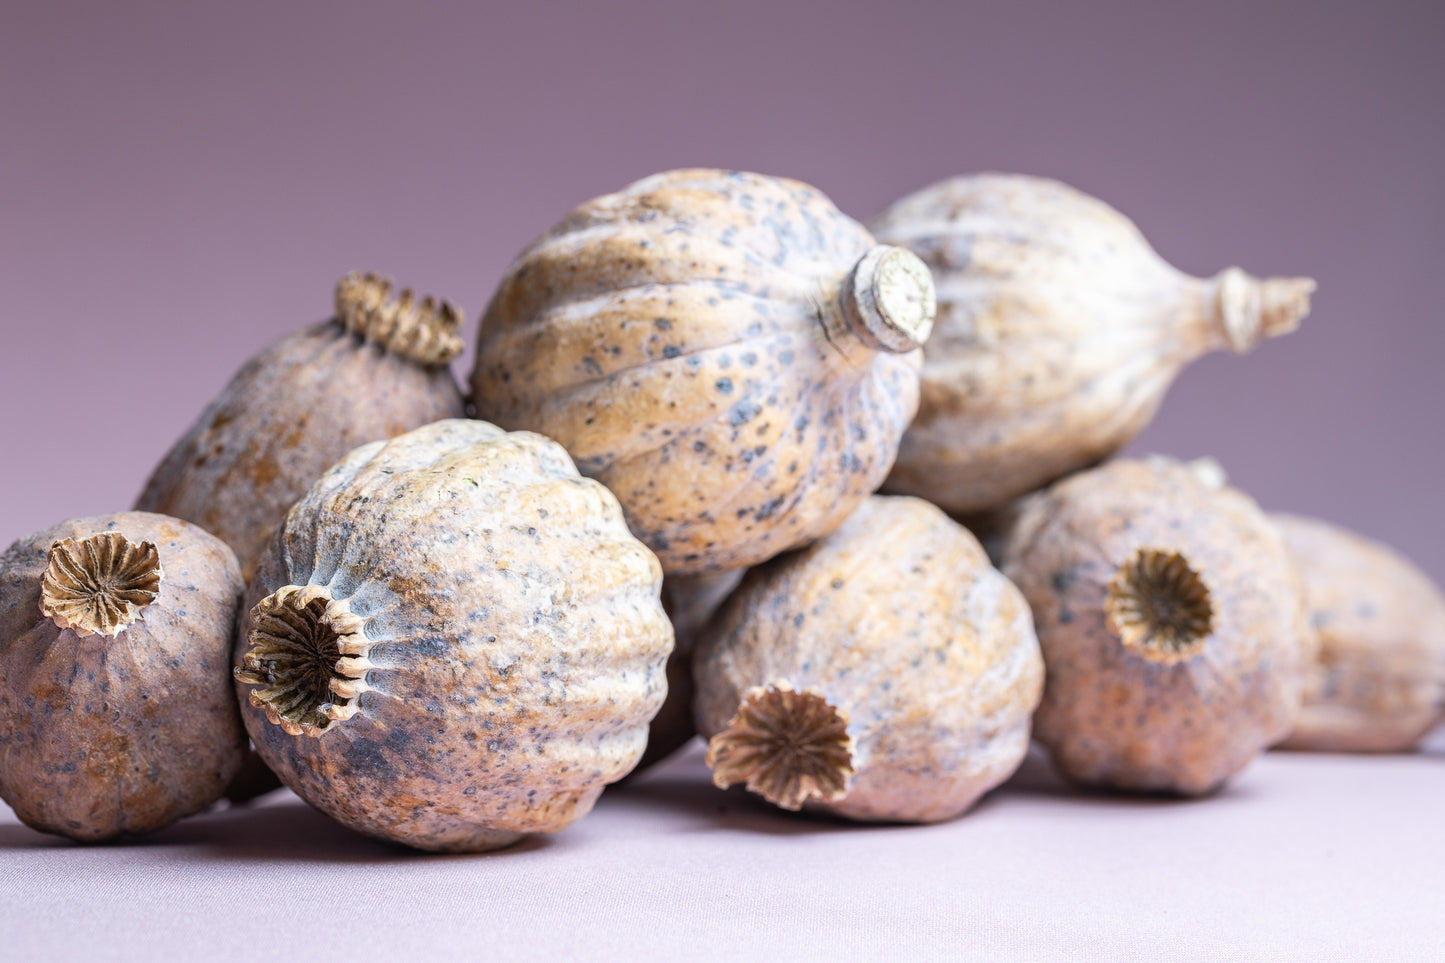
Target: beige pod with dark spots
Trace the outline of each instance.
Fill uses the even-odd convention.
[[[1023,175],[983,174],[950,178],[907,196],[884,211],[869,225],[881,241],[911,249],[933,269],[939,316],[925,353],[919,414],[907,432],[885,490],[923,496],[955,515],[980,514],[1119,451],[1145,427],[1180,369],[1203,354],[1223,349],[1246,353],[1264,339],[1293,331],[1307,313],[1314,282],[1304,278],[1257,279],[1234,267],[1205,280],[1182,273],[1161,258],[1131,221],[1106,203],[1056,181]]]
[[[1070,477],[1026,500],[1003,543],[1003,569],[1030,601],[1046,666],[1047,682],[1033,732],[1064,776],[1084,785],[1195,795],[1211,792],[1289,730],[1299,711],[1305,666],[1314,644],[1306,621],[1301,584],[1277,531],[1250,497],[1223,484],[1217,473],[1155,457],[1146,461],[1120,460]]]
[[[582,205],[523,252],[507,271],[483,318],[472,386],[478,415],[505,427],[537,430],[563,443],[584,473],[605,483],[620,499],[633,531],[656,552],[669,575],[720,572],[752,565],[832,531],[886,476],[917,403],[919,353],[934,318],[933,286],[926,267],[907,251],[882,245],[814,188],[797,181],[741,172],[682,170],[655,175]]]
[[[461,352],[461,313],[447,302],[415,298],[410,289],[393,298],[390,283],[371,275],[350,274],[336,285],[334,317],[285,337],[251,358],[173,447],[153,473],[136,504],[137,509],[162,512],[200,524],[233,547],[249,582],[259,557],[289,508],[325,470],[360,444],[391,437],[436,420],[463,416],[463,400],[447,364]]]
[[[229,676],[230,643],[243,586],[235,556],[223,542],[190,523],[150,513],[125,512],[112,515],[73,519],[14,543],[0,558],[0,795],[26,825],[87,842],[156,830],[215,803],[241,764],[246,743]]]
[[[244,721],[259,754],[292,790],[320,809],[360,832],[432,851],[482,851],[506,845],[526,834],[559,831],[588,812],[605,785],[628,773],[643,752],[648,723],[665,696],[664,667],[673,636],[659,598],[661,572],[655,557],[629,533],[616,500],[601,484],[580,477],[562,447],[534,433],[509,433],[481,421],[447,420],[354,451],[323,476],[291,510],[249,588],[234,655]]]
[[[1307,671],[1302,712],[1282,748],[1330,751],[1393,752],[1410,750],[1445,718],[1445,596],[1421,570],[1393,549],[1328,523],[1310,518],[1277,514],[1271,516],[1304,580],[1311,621],[1320,641],[1319,653]]]
[[[784,809],[817,808],[855,820],[929,822],[956,817],[1014,772],[1028,750],[1030,715],[1040,700],[1044,671],[1027,604],[1018,590],[989,563],[976,539],[933,506],[919,499],[871,497],[835,533],[801,551],[778,558],[751,571],[701,639],[695,658],[697,725],[709,742],[707,760],[719,787],[740,782]]]

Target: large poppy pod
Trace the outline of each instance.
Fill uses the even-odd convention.
[[[472,386],[478,415],[507,428],[537,430],[563,443],[584,473],[602,481],[617,495],[636,534],[657,553],[668,575],[719,572],[751,565],[830,533],[882,481],[893,463],[900,436],[917,408],[919,347],[931,329],[934,301],[928,268],[908,251],[882,245],[814,188],[796,181],[738,172],[684,170],[659,174],[581,206],[529,247],[508,269],[483,318]]]

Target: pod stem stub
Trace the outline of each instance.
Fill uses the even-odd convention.
[[[908,353],[923,345],[931,333],[937,309],[936,294],[931,273],[926,264],[908,249],[881,244],[870,249],[856,265],[845,281],[842,296],[844,315],[851,330],[870,347],[894,353]]]
[[[730,724],[709,741],[706,759],[719,789],[739,782],[781,808],[796,811],[808,800],[835,801],[844,795],[854,771],[855,742],[847,730],[848,712],[830,704],[819,689],[796,690],[785,680],[747,689]]]
[[[150,541],[132,542],[118,531],[108,531],[82,538],[67,538],[55,542],[50,549],[47,569],[42,578],[40,607],[42,613],[61,629],[69,629],[80,637],[100,635],[114,638],[143,616],[143,610],[158,598],[163,572],[156,544]]]
[[[1216,323],[1220,326],[1231,349],[1237,353],[1247,353],[1265,338],[1280,336],[1294,331],[1310,311],[1310,299],[1317,283],[1311,278],[1256,278],[1239,268],[1232,267],[1220,272],[1213,280],[1213,312]]]
[[[393,300],[391,282],[372,273],[351,272],[338,282],[335,294],[336,318],[347,330],[392,352],[426,366],[446,365],[462,352],[463,342],[458,332],[463,322],[463,313],[449,302],[426,295],[418,303],[412,289],[403,289]]]
[[[364,678],[373,665],[368,657],[372,643],[364,634],[365,620],[350,611],[348,599],[334,599],[326,586],[287,585],[261,600],[251,611],[250,645],[233,674],[238,684],[252,687],[246,697],[252,706],[264,710],[268,721],[292,735],[320,736],[358,712],[357,696],[370,689]]]

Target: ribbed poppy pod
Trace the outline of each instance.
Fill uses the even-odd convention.
[[[86,842],[154,831],[213,804],[240,767],[246,743],[229,678],[230,643],[243,587],[236,559],[226,544],[193,524],[150,513],[126,512],[71,520],[15,542],[0,558],[0,795],[26,825]]]
[[[1302,585],[1277,531],[1250,497],[1223,484],[1217,468],[1155,459],[1117,461],[1072,476],[1025,500],[1002,544],[1003,570],[1021,589],[1031,606],[1046,668],[1046,690],[1034,720],[1034,737],[1048,749],[1057,770],[1081,785],[1198,796],[1214,790],[1289,731],[1299,711],[1305,667],[1315,644],[1306,620]]]
[[[463,416],[463,400],[447,364],[461,352],[461,313],[450,304],[427,297],[418,301],[409,289],[393,298],[390,283],[372,275],[350,274],[336,285],[335,317],[285,337],[251,358],[158,465],[137,502],[136,509],[166,513],[199,524],[231,545],[249,582],[258,558],[289,508],[325,470],[360,444],[391,437],[436,420]]]
[[[661,572],[655,557],[629,533],[616,500],[602,485],[579,476],[563,448],[538,434],[509,433],[481,421],[447,420],[354,451],[323,476],[289,513],[250,586],[235,649],[236,678],[247,730],[261,757],[301,798],[360,832],[432,851],[481,851],[506,845],[526,834],[558,831],[588,812],[604,787],[628,772],[642,755],[648,723],[665,697],[665,666],[673,635],[659,599]]]
[[[908,431],[884,490],[923,496],[956,516],[984,513],[1120,450],[1148,424],[1178,372],[1197,357],[1216,350],[1249,351],[1264,339],[1293,331],[1308,312],[1314,281],[1304,278],[1257,279],[1234,267],[1205,280],[1184,274],[1160,258],[1131,220],[1100,200],[1053,180],[1010,174],[984,174],[947,179],[897,201],[869,225],[882,242],[908,247],[930,266],[937,286],[938,318],[925,353],[919,414]]]
[[[1307,670],[1303,709],[1283,748],[1328,751],[1397,752],[1410,750],[1445,718],[1445,598],[1427,575],[1393,549],[1323,521],[1298,516],[1271,514],[1304,581],[1311,622],[1320,639],[1319,651]]]
[[[526,249],[508,269],[482,320],[472,384],[477,414],[506,428],[537,430],[565,445],[583,473],[603,481],[620,499],[632,528],[658,555],[668,575],[728,571],[753,564],[831,532],[886,476],[917,403],[919,347],[928,337],[935,306],[927,267],[907,251],[881,244],[816,189],[796,181],[740,172],[682,170],[659,174],[583,205]]]
[[[1028,749],[1030,716],[1040,699],[1044,671],[1028,608],[1020,592],[991,566],[975,538],[933,506],[919,499],[871,497],[835,532],[817,543],[754,568],[702,634],[694,659],[697,728],[709,742],[707,762],[719,787],[739,783],[783,809],[818,809],[856,820],[930,822],[955,817],[1015,771]]]

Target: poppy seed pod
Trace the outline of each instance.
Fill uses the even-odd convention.
[[[919,499],[871,497],[834,533],[813,545],[754,568],[703,633],[694,660],[697,726],[709,743],[707,760],[719,787],[740,782],[782,809],[817,808],[855,820],[929,822],[955,817],[1015,771],[1028,749],[1030,715],[1041,697],[1043,666],[1027,606],[1018,590],[992,567],[975,539],[935,507]]]
[[[1250,351],[1263,339],[1292,332],[1307,313],[1314,281],[1304,278],[1257,279],[1234,267],[1205,280],[1184,274],[1163,261],[1132,222],[1103,202],[1056,181],[1019,175],[982,174],[948,179],[905,197],[880,214],[870,225],[881,241],[909,248],[930,266],[937,286],[938,318],[925,353],[919,414],[907,432],[885,490],[924,497],[957,516],[983,513],[1119,451],[1147,425],[1181,367],[1214,350]]]
[[[883,481],[896,455],[898,440],[917,407],[919,353],[932,325],[935,297],[927,268],[906,250],[882,245],[817,190],[797,181],[739,172],[682,169],[656,175],[583,205],[526,249],[508,269],[482,320],[472,387],[478,415],[504,427],[540,431],[564,444],[582,472],[603,482],[619,497],[633,531],[657,553],[668,575],[717,573],[752,565],[830,532]]]
[[[1307,669],[1303,709],[1283,748],[1329,751],[1394,752],[1410,750],[1445,718],[1445,596],[1420,569],[1391,548],[1320,520],[1277,514],[1271,516],[1304,580],[1311,621],[1320,639],[1318,654]]]
[[[1056,768],[1073,781],[1089,786],[1195,795],[1211,792],[1289,731],[1299,711],[1305,667],[1315,645],[1305,617],[1302,586],[1277,532],[1251,498],[1223,484],[1216,467],[1157,459],[1116,461],[1065,479],[1024,501],[1002,544],[1003,571],[1021,588],[1032,609],[1046,668],[1045,696],[1034,718],[1034,737],[1049,750]]]
[[[14,543],[0,558],[0,795],[27,825],[87,842],[157,830],[216,801],[240,766],[246,744],[228,674],[230,641],[243,588],[235,556],[223,542],[193,524],[151,513],[125,512],[113,515],[73,519]]]
[[[562,447],[536,434],[508,433],[481,421],[446,420],[355,450],[322,477],[288,514],[248,591],[234,655],[243,716],[256,750],[288,787],[316,807],[363,833],[432,851],[481,851],[507,845],[525,834],[559,831],[589,811],[604,786],[630,771],[643,751],[648,723],[665,697],[665,666],[673,635],[659,599],[661,572],[655,557],[629,533],[616,500],[601,484],[580,477]]]
[[[409,289],[392,298],[390,283],[372,275],[350,274],[337,283],[334,318],[286,336],[250,359],[157,466],[136,504],[137,509],[164,513],[199,524],[231,545],[249,582],[258,558],[288,509],[327,468],[360,444],[391,437],[431,422],[463,415],[462,396],[447,365],[461,350],[459,310],[429,297],[417,301]]]

